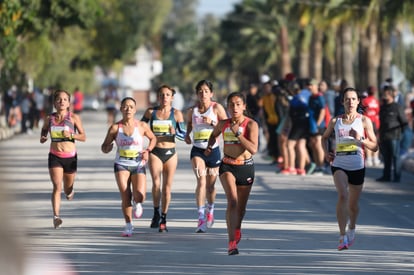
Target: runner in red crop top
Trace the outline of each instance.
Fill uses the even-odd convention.
[[[224,156],[219,169],[219,175],[227,200],[226,220],[229,242],[228,255],[234,255],[238,254],[237,244],[241,239],[241,224],[246,211],[246,206],[254,179],[254,168],[253,155],[258,151],[258,125],[256,121],[250,118],[245,115],[246,107],[246,101],[244,95],[239,92],[234,92],[229,95],[227,99],[228,110],[231,117],[230,119],[221,120],[215,128],[210,136],[205,154],[210,154],[213,145],[220,134],[223,134],[224,145],[223,152]]]
[[[60,207],[62,187],[62,181],[67,200],[72,200],[74,195],[73,185],[77,169],[77,155],[76,151],[75,140],[80,141],[86,141],[86,136],[82,124],[81,117],[68,111],[71,103],[69,92],[62,90],[58,90],[53,95],[56,112],[52,114],[46,119],[41,131],[40,143],[46,143],[49,132],[51,137],[50,150],[48,161],[48,165],[50,177],[53,185],[53,193],[51,198],[53,211],[53,223],[55,228],[59,228],[62,223],[60,216]]]

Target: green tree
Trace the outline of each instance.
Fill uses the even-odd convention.
[[[90,27],[93,22],[98,18],[100,9],[95,0],[57,0],[53,2],[37,0],[15,0],[2,2],[0,8],[0,21],[6,24],[1,24],[1,30],[4,36],[0,41],[0,64],[5,65],[0,67],[2,77],[0,80],[3,88],[7,87],[10,83],[16,81],[15,75],[27,74],[35,74],[40,71],[34,67],[43,68],[46,59],[39,58],[39,56],[48,56],[53,47],[51,42],[62,36],[66,28],[73,26],[78,26],[85,29]],[[31,57],[26,60],[28,52]],[[32,46],[36,48],[29,48]]]

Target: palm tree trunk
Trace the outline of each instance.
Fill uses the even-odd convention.
[[[352,31],[353,31],[352,27],[348,24],[344,24],[341,28],[342,48],[343,56],[342,54],[342,59],[343,75],[349,86],[353,86],[355,85],[355,81],[353,73],[353,63],[354,57],[352,49]]]
[[[378,86],[378,75],[379,59],[380,59],[378,55],[379,51],[378,38],[378,28],[377,24],[373,23],[371,23],[368,28],[368,43],[367,62],[368,66],[367,71],[367,86]]]
[[[391,72],[390,65],[392,61],[392,55],[391,42],[390,33],[385,31],[381,33],[381,46],[382,44],[381,52],[382,60],[381,58],[380,79],[380,83],[391,76]]]
[[[287,26],[283,25],[282,27],[281,25],[280,36],[281,56],[281,71],[283,77],[287,74],[292,72],[291,57],[290,58],[289,47],[289,39]]]
[[[301,32],[301,35],[299,53],[299,76],[302,77],[310,77],[310,65],[313,61],[311,57],[310,53],[312,38],[312,29],[314,29],[310,26],[306,26]]]
[[[313,41],[314,39],[313,48],[313,55],[312,53],[313,59],[311,71],[313,77],[319,80],[322,80],[323,72],[323,42],[323,36],[324,38],[323,32],[317,29],[315,29],[314,34]]]

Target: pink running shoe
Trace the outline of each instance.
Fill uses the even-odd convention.
[[[206,222],[204,219],[199,219],[198,224],[198,226],[196,230],[196,233],[205,233],[207,231],[207,227]]]
[[[348,249],[349,245],[348,243],[348,239],[346,235],[342,236],[341,236],[339,240],[338,250],[341,250]]]
[[[207,228],[212,228],[214,224],[214,214],[212,213],[207,213]]]
[[[241,229],[236,229],[235,232],[235,239],[237,245],[239,242],[240,242],[242,234],[241,233]]]
[[[237,246],[236,241],[231,241],[229,242],[228,255],[235,255],[239,254]]]

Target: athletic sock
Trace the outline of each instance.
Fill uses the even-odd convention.
[[[214,203],[206,205],[208,206],[208,211],[211,215],[212,214],[214,213]]]
[[[161,213],[161,222],[159,223],[166,223],[166,218],[167,214],[165,213]]]
[[[200,219],[204,219],[205,217],[205,206],[200,206],[198,209],[198,218]]]

